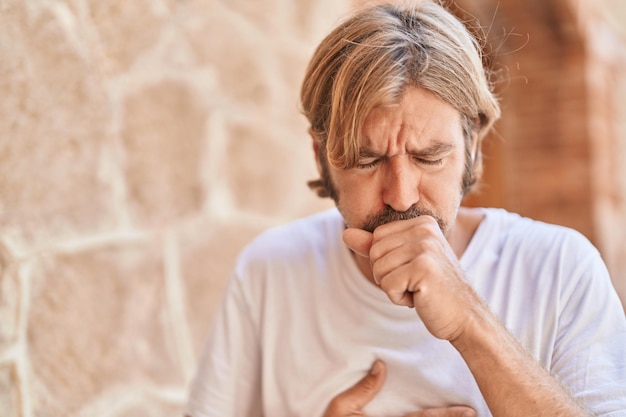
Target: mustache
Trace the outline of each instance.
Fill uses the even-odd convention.
[[[446,230],[446,223],[432,211],[425,208],[418,208],[415,204],[408,209],[408,210],[401,212],[395,210],[389,206],[387,206],[379,213],[371,214],[367,217],[364,225],[362,229],[371,233],[378,227],[385,224],[395,221],[412,219],[422,215],[427,215],[433,217],[437,222],[442,231]]]

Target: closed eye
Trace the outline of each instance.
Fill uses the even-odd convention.
[[[436,142],[428,147],[411,153],[412,158],[419,164],[430,166],[438,166],[443,164],[445,157],[449,155],[454,149],[454,145],[446,142]]]
[[[377,165],[381,162],[381,158],[368,158],[360,160],[357,166],[358,169],[366,169],[371,168]]]
[[[435,159],[431,159],[416,157],[412,158],[417,162],[421,164],[434,166],[441,165],[443,162],[443,158]]]
[[[359,161],[357,168],[360,169],[365,169],[372,168],[381,163],[385,158],[364,158]],[[432,159],[415,156],[411,158],[416,162],[423,165],[433,166],[437,166],[443,164],[443,158]]]

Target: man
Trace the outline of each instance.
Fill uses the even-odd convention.
[[[626,319],[599,254],[580,234],[568,229],[533,221],[498,209],[471,209],[459,207],[462,199],[480,175],[482,139],[500,114],[482,66],[478,44],[459,21],[434,2],[424,1],[410,7],[380,6],[361,11],[337,27],[318,47],[306,73],[301,95],[321,179],[310,184],[320,195],[333,197],[337,208],[264,233],[243,251],[235,268],[194,385],[188,408],[189,416],[341,417],[364,414],[370,417],[431,416],[626,416]]]

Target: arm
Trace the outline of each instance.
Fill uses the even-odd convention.
[[[575,401],[553,376],[541,367],[519,344],[497,319],[484,307],[482,312],[474,315],[466,322],[463,332],[450,342],[459,351],[473,375],[488,405],[494,416],[589,416],[582,406]]]
[[[237,276],[233,276],[224,295],[221,308],[217,313],[192,385],[186,411],[187,415],[197,417],[215,417],[230,416],[261,417],[260,376],[260,352],[257,330]]]
[[[410,220],[390,223],[377,228],[373,234],[350,228],[344,234],[344,241],[359,255],[369,258],[374,279],[394,303],[413,307],[430,332],[436,337],[450,341],[463,357],[474,377],[493,415],[510,417],[535,415],[548,416],[585,416],[589,415],[566,391],[560,383],[531,358],[491,312],[471,287],[465,281],[457,259],[434,219],[426,215]]]

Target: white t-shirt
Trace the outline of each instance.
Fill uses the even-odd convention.
[[[341,238],[344,225],[340,215],[335,209],[265,232],[241,252],[220,311],[217,316],[191,392],[187,413],[194,417],[321,417],[331,399],[364,376],[378,357],[387,364],[387,380],[381,392],[364,410],[369,417],[396,417],[422,409],[464,404],[475,408],[479,417],[491,416],[472,375],[457,351],[448,343],[431,336],[413,309],[392,304],[382,291],[363,277]],[[572,230],[527,219],[500,209],[484,209],[485,216],[460,261],[469,282],[526,349],[596,414],[604,416],[626,416],[626,318],[598,252],[582,235]]]

